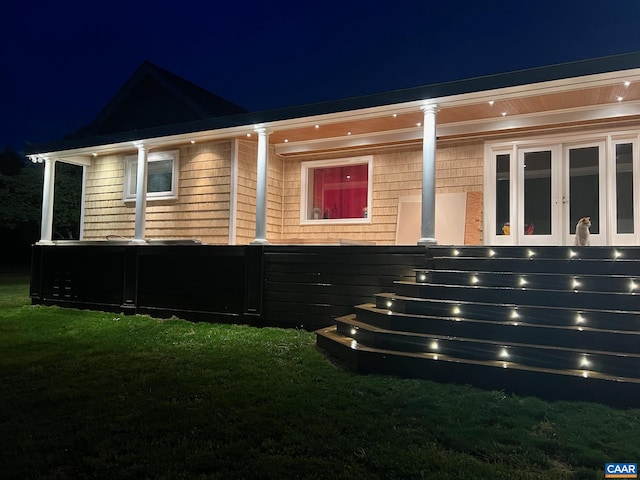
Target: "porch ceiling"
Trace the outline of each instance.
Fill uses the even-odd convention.
[[[618,80],[614,84],[527,96],[514,96],[503,98],[496,98],[491,104],[488,99],[478,102],[459,104],[442,103],[437,118],[438,126],[446,125],[487,122],[487,131],[496,131],[495,121],[507,118],[531,116],[554,112],[585,110],[596,107],[627,105],[636,102],[640,103],[640,81],[627,85]],[[273,144],[296,143],[396,131],[419,129],[423,116],[418,107],[408,113],[405,107],[398,106],[398,113],[385,113],[381,115],[352,120],[329,122],[295,128],[290,128],[273,131],[268,142]],[[584,120],[594,121],[592,117]]]

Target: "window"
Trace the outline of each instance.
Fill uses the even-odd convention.
[[[148,153],[147,180],[147,199],[160,199],[177,198],[178,151],[157,152]],[[137,155],[125,157],[125,177],[124,200],[135,200],[137,184]]]
[[[372,156],[366,156],[335,160],[304,162],[302,166],[301,176],[302,182],[301,197],[301,223],[307,223],[321,222],[326,223],[370,223],[370,211],[372,187]]]

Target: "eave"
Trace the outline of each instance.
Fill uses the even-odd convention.
[[[421,135],[422,107],[429,104],[438,104],[438,137],[464,136],[531,128],[541,125],[579,124],[615,118],[634,118],[640,114],[640,53],[622,55],[414,88],[325,103],[223,117],[107,136],[58,142],[34,147],[27,154],[64,160],[133,150],[139,142],[151,149],[192,142],[211,141],[232,138],[255,138],[255,129],[264,125],[271,133],[269,140],[282,155],[313,149],[335,148],[420,139]]]

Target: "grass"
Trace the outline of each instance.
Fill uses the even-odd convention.
[[[640,410],[617,410],[594,403],[544,401],[454,385],[379,376],[358,376],[337,367],[315,348],[315,335],[304,331],[187,322],[29,305],[27,278],[0,275],[0,473],[3,479],[80,479],[97,478],[122,479],[352,479],[604,479],[604,462],[640,461]]]

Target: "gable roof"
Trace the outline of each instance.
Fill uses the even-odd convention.
[[[141,130],[167,125],[194,121],[247,112],[247,110],[145,60],[88,127],[84,127],[66,138],[89,137]]]
[[[539,83],[558,81],[570,82],[581,77],[640,69],[640,52],[628,53],[547,66],[434,84],[339,100],[264,111],[239,113],[222,116],[216,116],[176,123],[166,123],[148,128],[112,134],[98,134],[92,137],[69,139],[28,147],[26,154],[38,154],[46,152],[57,152],[108,145],[179,135],[295,120],[324,115],[332,115],[342,113],[403,104],[408,105],[440,100],[447,97],[468,96],[484,92],[512,87],[523,87]]]

